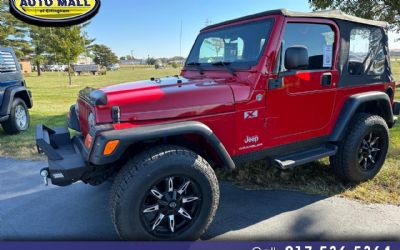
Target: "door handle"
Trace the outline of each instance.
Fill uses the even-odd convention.
[[[321,80],[321,85],[325,87],[331,86],[332,84],[332,73],[326,73],[322,75]]]
[[[271,90],[278,89],[283,87],[283,78],[281,77],[279,77],[275,79],[269,79],[268,84],[268,89]]]

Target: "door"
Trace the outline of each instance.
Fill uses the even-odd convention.
[[[276,66],[278,74],[273,79],[269,79],[266,102],[266,122],[265,126],[267,135],[273,144],[284,144],[319,137],[329,133],[328,126],[331,120],[336,96],[336,86],[338,79],[338,72],[335,66],[336,61],[335,56],[335,52],[339,34],[333,24],[326,23],[288,22],[285,27],[283,35],[280,56]],[[307,49],[308,53],[308,66],[296,69],[285,69],[285,54],[287,49],[292,47],[302,47]]]

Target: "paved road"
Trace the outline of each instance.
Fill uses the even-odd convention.
[[[285,191],[250,191],[235,187],[228,183],[222,183],[220,207],[215,220],[203,239],[232,240],[343,240],[347,239],[372,240],[400,240],[400,207],[380,205],[366,205],[340,198],[332,198]],[[91,187],[79,183],[65,188],[51,187],[44,187],[42,181],[38,175],[39,170],[47,164],[43,162],[35,162],[19,161],[0,158],[0,240],[116,240],[117,236],[110,220],[107,207],[110,183],[97,187]]]

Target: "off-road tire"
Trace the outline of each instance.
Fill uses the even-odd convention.
[[[207,230],[215,215],[219,202],[219,187],[217,178],[209,163],[200,156],[193,152],[185,148],[177,146],[158,146],[136,156],[127,163],[117,175],[112,188],[110,204],[111,214],[113,223],[121,239],[126,240],[196,240]],[[163,179],[176,175],[182,175],[187,177],[196,182],[202,194],[200,202],[200,209],[195,218],[189,225],[187,229],[182,232],[161,238],[149,231],[143,221],[142,215],[141,202],[146,199],[146,193],[152,189],[154,184]]]
[[[381,169],[385,161],[389,145],[389,129],[387,124],[382,117],[365,113],[360,113],[355,115],[351,122],[343,139],[338,145],[339,146],[338,153],[330,158],[331,167],[336,175],[343,180],[349,182],[358,183],[367,181],[375,177]],[[371,133],[376,134],[380,141],[380,154],[370,170],[363,170],[359,162],[359,156],[363,141]]]
[[[30,118],[29,111],[25,103],[22,99],[16,97],[13,101],[11,108],[10,115],[8,119],[2,123],[2,126],[6,134],[12,135],[17,134],[26,130],[29,129],[30,123]],[[23,108],[26,114],[26,124],[22,127],[17,124],[16,110],[18,106],[19,107]]]

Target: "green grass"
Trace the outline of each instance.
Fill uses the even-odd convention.
[[[147,79],[151,77],[158,77],[179,74],[179,69],[169,69],[155,70],[154,68],[144,67],[124,67],[119,71],[109,72],[104,76],[94,76],[90,75],[74,76],[72,86],[68,86],[68,79],[66,73],[44,73],[42,77],[38,77],[34,74],[25,77],[28,86],[33,93],[34,107],[30,112],[32,124],[28,131],[19,135],[11,136],[6,136],[1,128],[0,131],[0,156],[12,157],[20,159],[38,159],[42,158],[36,152],[34,137],[34,128],[36,124],[45,124],[52,127],[59,126],[63,126],[66,124],[67,114],[70,106],[76,102],[78,92],[86,86],[99,87],[126,82]]]
[[[391,132],[391,147],[386,165],[377,177],[370,181],[356,186],[347,185],[336,178],[333,174],[326,160],[300,167],[290,171],[282,171],[269,167],[263,162],[254,163],[230,173],[218,172],[219,177],[228,180],[245,187],[259,189],[280,189],[297,190],[315,194],[344,196],[366,202],[383,203],[400,205],[400,127],[398,124]],[[0,128],[0,156],[12,157],[20,159],[42,159],[36,152],[34,141],[34,125],[40,123],[46,124],[50,126],[64,126],[66,122],[67,112],[72,104],[76,102],[78,91],[86,86],[99,87],[119,83],[164,76],[179,74],[179,69],[154,70],[148,67],[124,67],[120,71],[108,72],[106,76],[85,76],[73,77],[73,86],[68,86],[67,76],[62,73],[45,73],[41,78],[34,75],[26,77],[27,84],[33,92],[34,100],[34,107],[31,111],[32,125],[30,131],[14,136],[6,136]],[[393,62],[393,70],[396,78],[400,80],[400,62]],[[400,100],[400,89],[395,97]]]

